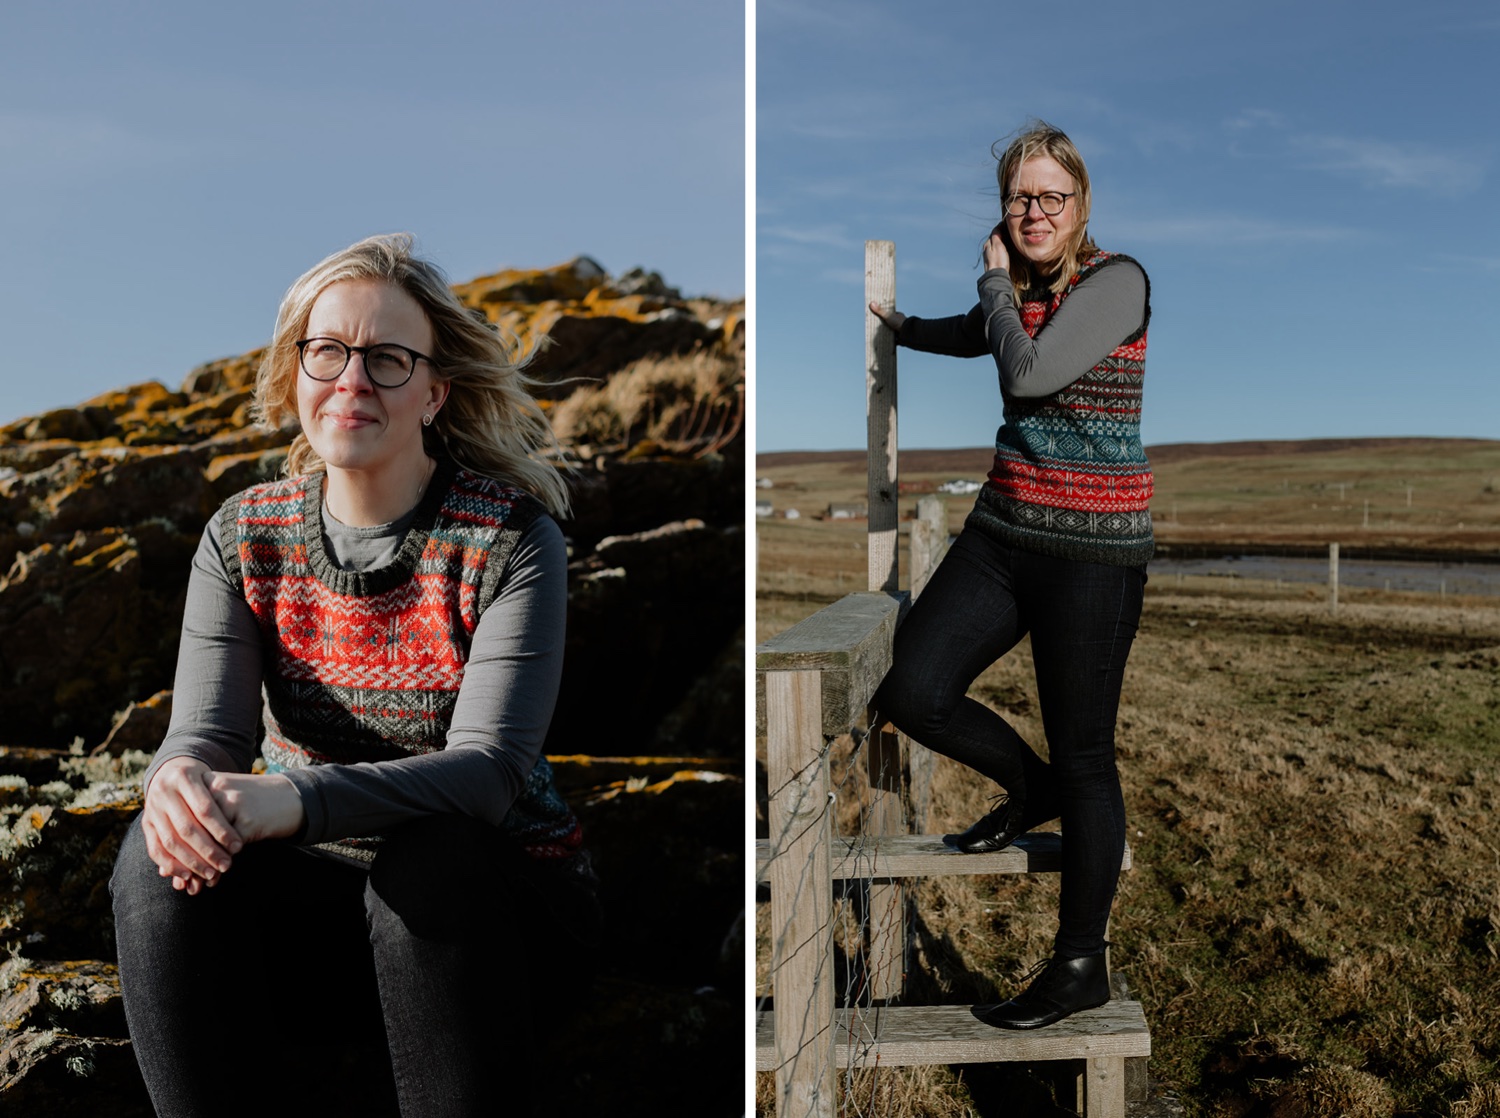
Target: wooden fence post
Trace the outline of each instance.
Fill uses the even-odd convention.
[[[948,525],[946,503],[934,494],[919,498],[909,540],[909,576],[911,597],[916,601],[948,547]],[[912,829],[919,834],[928,830],[931,783],[935,766],[935,755],[924,747],[907,744],[909,783],[907,791]]]
[[[868,589],[895,593],[898,588],[899,554],[899,495],[896,356],[893,332],[868,310],[868,304],[895,307],[894,242],[866,241],[865,286],[868,494]],[[905,892],[899,882],[872,883],[866,888],[868,929],[867,952],[868,996],[883,1000],[900,997],[905,982]],[[871,801],[864,830],[871,835],[903,834],[908,830],[901,798],[905,742],[875,714],[865,746]]]
[[[898,547],[897,384],[894,334],[867,307],[872,302],[884,307],[895,307],[895,243],[888,241],[867,241],[865,249],[865,302],[867,385],[868,505],[868,550],[869,590],[898,591]]]
[[[828,758],[823,732],[821,672],[812,670],[766,672],[767,765],[772,807],[770,825],[777,855],[770,864],[776,1011],[775,1029],[777,1114],[831,1118],[836,1106],[834,969],[830,851],[831,809]]]
[[[1328,596],[1330,612],[1336,614],[1338,609],[1339,573],[1339,544],[1335,542],[1329,544],[1329,561]]]

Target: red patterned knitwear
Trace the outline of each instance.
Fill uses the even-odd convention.
[[[523,532],[542,510],[533,496],[442,462],[394,561],[376,570],[355,573],[334,566],[321,543],[321,474],[252,487],[230,499],[221,518],[221,549],[227,573],[242,592],[261,629],[266,650],[263,754],[270,772],[316,765],[382,761],[444,748],[473,633],[497,591],[499,577]],[[588,873],[579,823],[555,789],[549,763],[541,756],[500,827],[535,858],[580,863],[572,868]],[[350,838],[326,846],[344,855],[368,860],[378,848],[378,838]]]
[[[996,455],[986,484],[967,523],[1004,543],[1038,553],[1071,559],[1130,566],[1145,565],[1154,550],[1149,506],[1154,484],[1139,433],[1150,298],[1140,325],[1096,365],[1061,390],[1045,397],[1023,398],[1004,393],[1004,422],[997,435]],[[1047,324],[1077,285],[1104,267],[1133,260],[1123,255],[1100,252],[1090,258],[1061,293],[1027,292],[1020,307],[1023,327],[1032,338]]]

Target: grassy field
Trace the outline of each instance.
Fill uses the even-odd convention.
[[[1392,551],[1495,552],[1500,549],[1500,440],[1366,439],[1174,445],[1147,448],[1157,485],[1152,507],[1158,542],[1165,550],[1198,544],[1318,547],[1334,541],[1348,548]],[[775,484],[757,495],[772,502],[778,520],[791,508],[805,516],[821,514],[831,502],[863,501],[867,489],[864,452],[768,454],[758,457],[758,473]],[[993,452],[982,449],[903,452],[900,462],[903,514],[908,516],[919,495],[954,477],[983,481]],[[951,527],[956,531],[973,500],[949,497]]]
[[[1151,587],[1125,687],[1117,745],[1137,867],[1122,879],[1111,928],[1115,962],[1144,1003],[1153,1032],[1152,1076],[1193,1116],[1500,1116],[1500,753],[1500,601],[1346,591],[1338,615],[1330,615],[1321,589],[1189,578]],[[918,999],[962,1003],[1007,997],[1026,966],[1047,954],[1055,924],[1055,882],[948,877],[917,887]],[[757,523],[760,640],[865,582],[864,523],[778,519]],[[858,1083],[859,1113],[890,1115],[1057,1114],[1040,1081],[992,1068],[891,1071]],[[1353,462],[1332,451],[1258,456],[1208,453],[1161,461],[1163,492],[1174,492],[1184,520],[1221,501],[1223,523],[1244,527],[1315,471],[1288,475],[1285,459]],[[1430,535],[1495,532],[1500,500],[1484,490],[1486,469],[1500,475],[1500,444],[1469,444],[1451,471],[1430,444],[1404,463],[1394,447],[1357,452],[1382,477],[1426,477],[1452,522],[1429,522]],[[1025,644],[980,677],[971,693],[1005,714],[1040,751],[1045,748]],[[934,786],[934,829],[961,828],[985,811],[992,788],[968,770],[941,758]],[[770,492],[821,497],[837,488],[847,463],[765,463],[760,472],[794,470],[801,489]],[[1394,546],[1416,529],[1409,524],[1375,535]],[[970,500],[949,501],[954,528]],[[1309,534],[1316,529],[1288,515],[1286,526]],[[851,481],[863,488],[863,461]]]

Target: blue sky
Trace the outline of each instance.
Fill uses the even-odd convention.
[[[744,9],[739,0],[593,0],[564,4],[257,1],[244,4],[7,1],[0,31],[0,327],[6,349],[0,376],[0,423],[150,378],[176,386],[191,366],[246,351],[269,338],[279,298],[294,278],[325,255],[371,233],[410,230],[456,282],[505,267],[540,267],[588,253],[616,275],[637,265],[656,270],[687,294],[744,294]]]
[[[998,218],[990,145],[1035,115],[1069,131],[1089,164],[1095,200],[1091,229],[1101,246],[1136,256],[1150,273],[1153,300],[1142,437],[1149,443],[1364,435],[1495,436],[1500,432],[1500,119],[1492,66],[1500,47],[1500,9],[1487,2],[1187,2],[1027,4],[981,0],[916,5],[879,0],[761,0],[757,7],[757,449],[863,447],[863,243],[868,237],[896,242],[898,308],[928,317],[965,312],[974,303],[979,241]],[[899,351],[900,443],[908,447],[985,446],[1000,419],[993,362],[946,359]]]

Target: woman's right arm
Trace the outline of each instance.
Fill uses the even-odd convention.
[[[260,714],[261,648],[259,628],[243,597],[230,581],[219,550],[217,515],[208,524],[193,560],[184,615],[169,730],[145,777],[146,798],[142,821],[149,854],[165,876],[173,877],[175,886],[195,894],[203,884],[213,884],[242,846],[242,838],[229,823],[207,786],[214,771],[248,772],[255,753],[255,729]]]
[[[979,357],[989,353],[985,317],[979,304],[966,314],[936,319],[927,319],[906,315],[892,308],[887,310],[871,302],[870,310],[895,332],[898,345],[920,351],[955,357]]]

